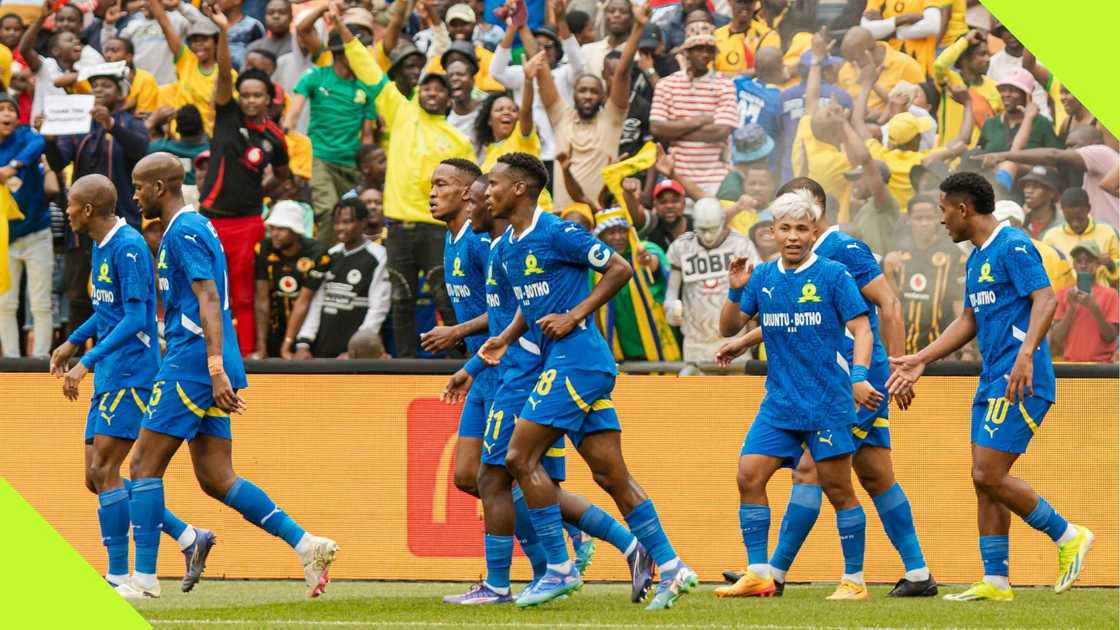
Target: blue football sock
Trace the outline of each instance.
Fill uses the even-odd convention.
[[[743,543],[747,553],[749,565],[766,565],[768,560],[767,556],[768,534],[770,522],[770,510],[768,505],[742,504],[739,508],[739,521]]]
[[[778,541],[770,560],[770,566],[780,571],[788,571],[791,565],[818,518],[822,502],[822,488],[817,484],[796,484],[792,487],[790,501],[782,520]]]
[[[177,540],[183,533],[187,529],[188,525],[176,516],[169,510],[165,509],[163,515],[163,529],[164,533]]]
[[[486,534],[484,539],[487,574],[485,581],[490,587],[497,589],[508,589],[510,585],[510,572],[513,550],[513,536],[498,536]]]
[[[591,505],[580,518],[579,528],[592,536],[606,541],[624,554],[628,552],[635,539],[634,535],[620,523],[596,505]]]
[[[895,483],[892,487],[878,497],[873,497],[873,501],[887,535],[893,545],[899,553],[907,571],[925,568],[926,564],[914,525],[910,502],[899,484]]]
[[[513,501],[516,513],[515,534],[523,551],[529,560],[532,567],[534,579],[542,578],[547,568],[547,557],[544,550],[533,527],[529,510],[524,500],[523,494],[519,486],[514,486],[512,490]]]
[[[1026,523],[1035,529],[1046,533],[1055,543],[1059,539],[1069,526],[1068,522],[1040,495],[1038,504],[1035,508],[1025,519]]]
[[[1009,577],[1009,539],[1007,535],[989,535],[979,537],[980,551],[985,575]]]
[[[531,523],[545,551],[548,565],[563,565],[569,561],[568,547],[564,538],[564,531],[562,525],[562,519],[559,504],[553,504],[539,508],[529,508]]]
[[[566,521],[562,521],[562,525],[569,538],[575,543],[582,542],[583,532],[577,525]]]
[[[863,569],[865,547],[866,517],[861,505],[845,510],[836,512],[837,525],[840,535],[842,550],[845,566],[845,574],[859,574]]]
[[[653,503],[651,499],[647,499],[635,507],[629,514],[625,515],[625,519],[632,533],[652,556],[656,564],[660,567],[670,564],[677,559],[677,555],[663,529]]]
[[[128,492],[124,487],[103,492],[98,494],[99,504],[98,515],[103,543],[107,549],[108,555],[108,575],[121,576],[129,574],[129,541],[128,534],[130,521]]]
[[[135,562],[135,572],[154,575],[156,571],[156,566],[164,508],[164,487],[162,478],[143,478],[132,481],[132,496],[128,507],[132,528],[132,534],[136,549]]]
[[[281,538],[294,549],[306,532],[271,500],[265,492],[251,482],[239,476],[224,498],[224,503],[236,510],[248,521],[273,535]]]

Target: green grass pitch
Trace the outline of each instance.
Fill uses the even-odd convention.
[[[714,585],[708,584],[681,599],[673,609],[652,614],[629,602],[628,585],[589,583],[571,599],[521,611],[511,606],[462,607],[441,604],[441,595],[464,591],[466,583],[333,582],[322,600],[304,600],[301,581],[202,581],[191,594],[180,594],[177,582],[164,581],[162,599],[140,602],[137,607],[157,630],[197,628],[339,628],[402,629],[549,628],[614,629],[618,628],[707,629],[744,627],[765,628],[1005,628],[1118,628],[1118,589],[1078,588],[1059,596],[1047,588],[1017,588],[1015,602],[954,603],[935,598],[919,600],[897,600],[886,597],[889,586],[873,586],[871,600],[864,602],[824,602],[834,585],[789,585],[783,598],[718,600],[712,592]],[[961,586],[942,587],[942,593],[960,591]]]

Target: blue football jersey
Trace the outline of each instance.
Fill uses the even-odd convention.
[[[445,244],[443,257],[445,285],[458,321],[462,323],[475,318],[486,312],[485,281],[486,265],[490,251],[490,238],[488,234],[474,232],[468,219],[454,237],[449,230],[445,235]],[[470,354],[475,354],[486,340],[486,335],[466,336],[465,341]]]
[[[999,225],[984,245],[973,250],[967,260],[965,288],[967,297],[965,306],[972,309],[976,323],[978,348],[982,356],[982,368],[979,392],[993,386],[1000,390],[1005,385],[1028,329],[1032,302],[1029,296],[1034,291],[1050,286],[1040,255],[1026,234],[1004,222]],[[1033,387],[1035,396],[1051,402],[1056,401],[1056,382],[1047,341],[1043,336],[1043,341],[1033,356]]]
[[[861,291],[869,283],[882,275],[881,268],[869,246],[865,243],[839,230],[839,226],[833,226],[823,233],[814,244],[813,251],[819,256],[842,264],[854,280],[857,287]],[[873,302],[863,298],[867,307],[869,320],[873,336],[873,344],[872,366],[888,364],[888,356],[880,338],[877,308]],[[851,364],[854,347],[854,339],[845,336],[845,357]]]
[[[512,228],[507,228],[505,233],[493,241],[487,265],[486,276],[486,295],[489,332],[490,336],[498,336],[506,329],[516,316],[518,305],[511,285],[501,265],[502,250],[508,246],[508,239]],[[502,384],[531,386],[542,370],[542,360],[539,339],[531,329],[520,337],[517,343],[510,346],[498,367]]]
[[[782,140],[781,91],[778,87],[772,87],[753,77],[738,77],[734,81],[740,125],[745,125],[753,123],[761,126],[775,143],[769,157],[772,172],[778,172],[782,162],[783,147],[779,144]]]
[[[845,357],[846,322],[868,312],[867,307],[852,278],[842,264],[812,255],[796,270],[783,270],[780,260],[768,262],[756,268],[742,296],[739,308],[749,316],[758,315],[767,351],[768,366],[765,397],[758,416],[778,427],[799,430],[845,427],[854,423],[856,419],[850,381],[850,364]]]
[[[206,345],[199,312],[199,304],[192,290],[192,281],[214,280],[219,297],[223,322],[223,364],[232,387],[238,390],[247,386],[245,371],[231,317],[227,267],[224,253],[216,231],[210,221],[188,206],[173,217],[166,229],[160,246],[158,260],[159,286],[164,306],[165,335],[167,348],[157,379],[210,383],[211,378],[208,371]]]
[[[537,208],[532,223],[518,238],[510,231],[501,252],[502,265],[523,315],[535,337],[540,338],[542,355],[546,366],[566,366],[577,369],[617,373],[617,368],[611,351],[589,315],[574,330],[563,338],[555,340],[543,336],[536,321],[548,314],[566,313],[589,295],[587,270],[605,271],[613,251],[582,227]]]
[[[151,254],[142,235],[119,217],[116,225],[100,243],[94,243],[92,250],[92,302],[97,324],[97,338],[103,341],[125,316],[125,303],[133,300],[144,304],[145,320],[143,329],[116,349],[100,358],[94,369],[94,394],[131,387],[151,388],[159,366],[159,351],[156,312],[155,280]]]

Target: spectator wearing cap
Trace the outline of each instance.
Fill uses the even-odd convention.
[[[812,51],[806,51],[800,56],[798,66],[801,79],[798,84],[782,91],[779,98],[781,117],[783,155],[781,176],[784,181],[794,178],[791,160],[793,154],[792,149],[797,128],[806,110],[805,96],[810,68],[814,60]],[[821,74],[817,108],[822,109],[834,100],[842,107],[849,110],[852,108],[852,99],[846,90],[840,88],[836,85],[838,70],[844,62],[843,58],[833,55],[826,55],[820,60]]]
[[[944,146],[955,137],[967,119],[974,119],[980,123],[974,126],[972,135],[969,139],[970,146],[975,145],[984,121],[990,117],[1003,111],[1003,100],[995,81],[987,75],[991,63],[986,36],[981,32],[974,29],[941,52],[934,62],[932,76],[940,95],[938,105],[934,115],[939,125],[937,146]],[[965,116],[963,105],[951,96],[950,89],[959,87],[966,88],[972,96],[973,111],[970,116]]]
[[[603,63],[608,52],[615,50],[622,50],[633,27],[633,11],[629,0],[609,0],[601,6],[602,18],[606,34],[603,38],[582,46],[582,51],[585,64],[585,71],[589,74],[596,77],[601,76]]]
[[[441,161],[451,158],[475,160],[472,142],[447,121],[451,98],[451,87],[446,75],[430,73],[420,79],[418,98],[410,101],[394,83],[389,82],[371,52],[354,39],[345,43],[345,53],[356,78],[381,90],[374,102],[393,139],[386,147],[387,170],[385,178],[384,205],[388,235],[386,240],[387,262],[393,287],[392,322],[397,357],[414,357],[418,349],[415,316],[420,274],[428,276],[439,313],[445,322],[456,322],[440,273],[430,273],[441,264],[445,226],[431,215],[428,198],[432,173]]]
[[[918,97],[923,94],[922,88],[907,81],[901,81],[893,87],[888,96],[887,108],[879,115],[879,121],[884,124],[897,113],[908,112],[919,118],[928,118],[931,125],[930,129],[922,133],[919,150],[929,150],[936,146],[937,130],[937,125],[928,109],[917,104]],[[881,128],[881,142],[885,145],[890,142],[885,124]]]
[[[227,35],[228,19],[212,5],[203,5],[218,31],[217,69],[212,99],[216,113],[214,132],[210,149],[212,162],[200,186],[200,212],[212,222],[225,253],[229,275],[229,300],[242,354],[247,355],[255,351],[256,339],[253,272],[256,246],[264,237],[264,227],[261,217],[263,198],[290,178],[289,156],[283,130],[270,119],[270,108],[275,96],[275,88],[269,76],[256,69],[248,69],[234,80]],[[235,86],[239,97],[234,99]]]
[[[1002,49],[990,56],[987,75],[998,84],[1016,71],[1023,68],[1024,55],[1026,50],[1020,41],[997,19],[991,29],[989,34],[1001,39],[1004,45]],[[1049,106],[1049,100],[1045,86],[1035,81],[1029,94],[1041,115],[1048,118],[1052,118]]]
[[[129,40],[114,37],[106,41],[101,48],[107,62],[125,62],[128,69],[127,78],[129,82],[130,88],[126,101],[126,108],[141,116],[152,114],[159,106],[159,88],[154,76],[144,70],[134,67],[134,46]]]
[[[740,125],[740,120],[736,108],[735,86],[728,78],[708,68],[716,53],[714,36],[700,34],[689,37],[682,46],[688,67],[658,81],[650,113],[651,131],[658,140],[669,145],[669,152],[674,158],[677,170],[709,194],[714,194],[729,170],[723,158],[731,131]]]
[[[331,33],[328,40],[332,58],[331,65],[309,69],[296,85],[292,102],[286,114],[286,127],[292,128],[306,103],[311,111],[308,130],[312,148],[311,192],[318,229],[317,238],[327,247],[334,243],[331,212],[340,197],[357,185],[361,178],[354,159],[359,144],[373,142],[373,126],[377,113],[374,103],[379,91],[373,86],[356,79],[343,50],[343,32],[352,37],[348,27],[339,20],[336,32]]]
[[[1036,148],[990,153],[983,156],[983,166],[990,167],[1007,161],[1028,165],[1049,165],[1065,170],[1083,172],[1082,187],[1089,196],[1093,217],[1114,227],[1120,226],[1120,198],[1101,185],[1107,176],[1114,174],[1120,165],[1117,140],[1098,122],[1094,127],[1083,126],[1073,129],[1067,138],[1066,149]]]
[[[925,0],[906,0],[902,1],[872,0],[867,6],[859,26],[869,30],[876,39],[887,41],[893,48],[902,52],[915,59],[926,73],[931,71],[938,42],[941,36],[942,20],[941,2],[929,2]]]
[[[718,13],[712,13],[706,0],[682,0],[657,20],[658,25],[662,28],[665,34],[668,48],[672,50],[680,47],[687,37],[686,29],[687,24],[697,19],[696,12],[706,13],[704,20],[712,24],[712,28],[725,26],[732,21],[726,16]]]
[[[848,220],[853,232],[870,247],[875,254],[882,256],[894,246],[899,228],[900,207],[887,186],[892,174],[885,163],[877,160],[870,160],[844,174],[845,179],[851,183],[851,194],[847,205],[850,215]]]
[[[661,181],[655,185],[652,195],[653,209],[640,208],[632,217],[638,235],[641,239],[654,243],[663,250],[667,250],[670,244],[680,236],[692,229],[692,217],[685,214],[686,191],[681,183],[671,179]]]
[[[742,75],[755,66],[754,57],[757,51],[764,47],[781,47],[781,36],[764,21],[756,18],[757,1],[753,0],[730,0],[731,21],[716,28],[714,34],[718,51],[713,65],[717,71],[732,76]]]
[[[446,28],[438,19],[438,13],[433,14],[437,16],[433,23],[433,29],[445,28],[450,39],[449,43],[445,44],[446,39],[442,37],[434,38],[432,47],[428,51],[428,63],[423,72],[444,73],[451,60],[460,59],[472,66],[476,87],[485,92],[501,92],[505,90],[504,86],[491,76],[490,71],[493,53],[489,50],[480,46],[476,46],[472,39],[476,23],[475,10],[468,4],[453,4],[446,11]]]
[[[601,78],[588,72],[580,74],[575,81],[573,107],[563,101],[553,80],[551,68],[543,63],[537,73],[537,85],[555,135],[557,153],[566,153],[570,160],[570,171],[590,200],[597,200],[604,186],[602,172],[604,167],[616,161],[622,128],[629,105],[631,67],[643,27],[648,17],[645,9],[635,7],[636,26],[631,30],[608,92]],[[560,166],[555,164],[553,178],[555,207],[565,208],[573,201],[564,182]]]
[[[278,58],[282,55],[292,52],[293,48],[293,38],[291,30],[293,15],[291,4],[288,0],[270,0],[265,7],[264,19],[265,35],[249,43],[246,48],[246,53],[256,50],[267,50]]]
[[[125,97],[128,93],[127,68],[119,62],[115,64],[104,64],[89,69],[89,81],[95,101],[91,114],[92,122],[89,134],[47,137],[46,154],[52,170],[61,171],[72,163],[74,179],[90,174],[101,174],[112,180],[117,192],[117,215],[127,220],[129,224],[138,229],[141,225],[140,212],[133,198],[131,175],[134,165],[148,153],[148,132],[143,122],[124,109]]]
[[[1078,244],[1072,251],[1073,262],[1078,278],[1077,284],[1058,291],[1058,304],[1050,337],[1052,352],[1066,361],[1077,362],[1114,363],[1117,359],[1117,339],[1120,328],[1120,298],[1115,288],[1101,285],[1093,280],[1098,274],[1102,252],[1094,241],[1089,240]]]
[[[1025,225],[1032,238],[1039,239],[1050,229],[1061,225],[1063,220],[1058,210],[1057,204],[1061,187],[1059,175],[1053,167],[1035,166],[1019,178],[1017,183],[1022,191],[1026,214]]]
[[[759,51],[756,57],[754,76],[742,76],[734,80],[739,125],[758,124],[772,140],[780,140],[784,134],[782,124],[781,85],[787,81],[780,48],[768,47]],[[788,160],[784,152],[784,145],[775,146],[769,154],[769,163],[775,173],[781,172],[783,162]]]
[[[1061,144],[1054,131],[1053,122],[1048,118],[1039,114],[1038,108],[1028,99],[1036,82],[1030,72],[1022,68],[1017,68],[1008,73],[997,85],[1003,104],[1003,112],[988,118],[984,123],[981,129],[978,145],[985,152],[1005,151],[1011,148],[1014,139],[1017,148],[1029,148],[1046,147],[1059,148]],[[1016,138],[1023,126],[1027,135],[1025,142],[1019,142]]]
[[[905,80],[918,85],[925,80],[925,72],[920,64],[908,55],[893,48],[885,42],[877,42],[871,32],[861,27],[853,27],[846,32],[841,43],[841,52],[846,62],[839,70],[837,84],[847,90],[854,101],[858,99],[861,88],[860,76],[863,66],[869,64],[881,70],[876,78],[877,89],[871,94],[868,106],[868,110],[880,110],[887,106],[884,98],[899,81]]]
[[[194,159],[201,153],[208,150],[210,145],[209,140],[204,131],[201,116],[196,107],[192,105],[185,105],[177,111],[168,108],[150,116],[147,122],[161,123],[169,114],[174,113],[178,137],[165,137],[152,141],[149,145],[149,153],[166,152],[180,158],[184,165],[185,176],[184,186],[197,186],[196,173],[193,164]]]
[[[1022,207],[1014,201],[1005,199],[996,202],[994,207],[993,216],[997,222],[1007,222],[1010,226],[1027,232],[1028,236],[1041,257],[1044,269],[1054,290],[1058,291],[1072,285],[1075,279],[1069,257],[1064,253],[1050,245],[1031,237],[1025,225],[1026,214]]]
[[[943,162],[932,162],[928,164],[920,164],[912,168],[909,176],[912,187],[916,194],[927,193],[932,193],[936,195],[939,193],[939,186],[942,181],[949,176],[950,172],[948,166]]]
[[[964,89],[953,90],[953,97],[962,101],[966,115],[957,135],[947,146],[925,151],[920,151],[921,133],[932,129],[933,120],[925,117],[918,117],[909,112],[902,112],[893,116],[887,124],[888,144],[884,146],[865,124],[854,124],[855,132],[865,140],[865,145],[872,158],[885,162],[891,172],[889,187],[900,207],[904,209],[914,192],[910,179],[910,171],[915,165],[951,160],[963,154],[967,147],[973,126],[972,107],[973,100]],[[851,120],[865,121],[869,97],[876,80],[876,69],[869,64],[861,68],[861,92],[854,109]]]
[[[110,12],[106,12],[100,32],[99,44],[103,52],[107,43],[115,37],[131,42],[134,48],[137,68],[152,74],[158,85],[163,86],[176,83],[176,51],[170,50],[162,26],[145,2],[140,12],[126,15]],[[161,5],[168,21],[180,41],[186,41],[191,23],[178,9],[167,9]]]
[[[25,272],[34,327],[34,346],[28,350],[30,355],[46,357],[49,353],[53,327],[51,300],[52,278],[54,264],[50,214],[44,192],[43,177],[39,165],[45,146],[44,139],[28,125],[19,125],[19,104],[12,95],[0,91],[0,185],[9,189],[22,218],[14,218],[8,208],[0,217],[7,231],[0,255],[5,257],[0,263],[5,289],[0,295],[0,346],[4,357],[20,357],[20,333],[17,321],[23,276]]]
[[[546,25],[530,30],[526,21],[506,31],[493,56],[490,69],[490,74],[506,88],[514,92],[514,98],[519,101],[525,85],[525,76],[521,69],[510,66],[514,38],[520,34],[526,57],[531,59],[539,50],[544,50],[557,92],[566,105],[572,105],[576,77],[584,71],[584,57],[580,46],[565,20],[559,19],[555,31]],[[537,97],[534,101],[533,120],[539,134],[541,146],[540,157],[546,163],[554,160],[556,152],[554,134],[542,99]],[[535,88],[539,94],[540,89],[538,84]]]
[[[177,82],[164,96],[164,100],[177,109],[187,104],[192,104],[201,112],[208,135],[213,131],[215,112],[213,104],[215,89],[216,52],[219,35],[219,28],[209,19],[197,20],[191,24],[184,43],[159,0],[149,0],[149,11],[163,31],[168,49],[174,54]]]
[[[302,288],[307,287],[313,291],[316,287],[309,286],[310,275],[323,261],[327,249],[318,241],[309,237],[305,230],[303,208],[294,201],[285,200],[274,203],[265,224],[268,229],[268,236],[257,244],[255,266],[256,358],[280,357],[285,341],[291,344],[297,331],[289,331],[289,317]]]
[[[1093,242],[1100,253],[1100,263],[1097,269],[1097,281],[1101,284],[1115,286],[1120,278],[1120,239],[1115,228],[1110,225],[1094,220],[1091,215],[1089,197],[1083,188],[1068,188],[1061,194],[1060,201],[1061,211],[1064,221],[1061,225],[1049,228],[1041,237],[1042,241],[1054,247],[1071,258],[1075,248],[1086,242]]]
[[[912,354],[927,346],[952,323],[963,306],[965,264],[966,256],[949,237],[940,224],[941,216],[937,195],[921,194],[911,198],[908,209],[908,227],[883,258],[882,266],[887,279],[897,290],[902,306],[905,353]]]

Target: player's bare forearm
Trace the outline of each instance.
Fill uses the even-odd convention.
[[[293,307],[288,319],[288,324],[285,336],[286,339],[295,339],[298,335],[300,329],[308,313],[310,304],[314,295],[314,291],[306,287],[302,287]]]
[[[519,308],[512,322],[502,331],[499,337],[503,344],[507,346],[513,343],[528,330],[528,324]]]
[[[485,333],[488,329],[488,313],[484,312],[478,316],[455,326],[456,333],[463,337]]]
[[[943,358],[962,348],[976,336],[976,323],[972,308],[964,308],[959,316],[928,346],[918,353],[919,360],[924,364],[928,364]]]
[[[729,300],[725,300],[720,312],[719,327],[720,334],[725,337],[730,337],[735,335],[751,320],[741,310],[739,304]]]
[[[608,267],[587,297],[573,308],[569,313],[576,321],[581,321],[604,305],[620,291],[629,281],[633,275],[633,271],[629,264],[618,253],[613,253],[608,263]]]
[[[762,344],[763,338],[762,330],[759,326],[758,328],[753,328],[737,340],[744,349],[755,347]]]
[[[880,319],[880,333],[886,347],[889,356],[899,356],[904,354],[905,338],[901,303],[885,276],[880,276],[862,288],[861,293],[877,306]]]
[[[270,302],[269,298],[270,288],[267,281],[257,280],[255,288],[255,330],[257,342],[257,351],[262,357],[267,356],[267,342],[270,313]]]
[[[221,315],[221,303],[216,284],[213,280],[192,281],[192,290],[199,304],[199,313],[208,357],[221,357],[223,353],[223,323]]]
[[[870,367],[873,347],[873,338],[868,317],[865,315],[861,315],[850,320],[846,324],[847,328],[854,338],[853,353],[853,366],[860,365],[858,366]]]
[[[1032,355],[1038,349],[1051,327],[1053,317],[1057,307],[1057,300],[1052,288],[1048,286],[1030,293],[1030,297],[1032,301],[1028,328],[1020,349],[1020,354]]]

